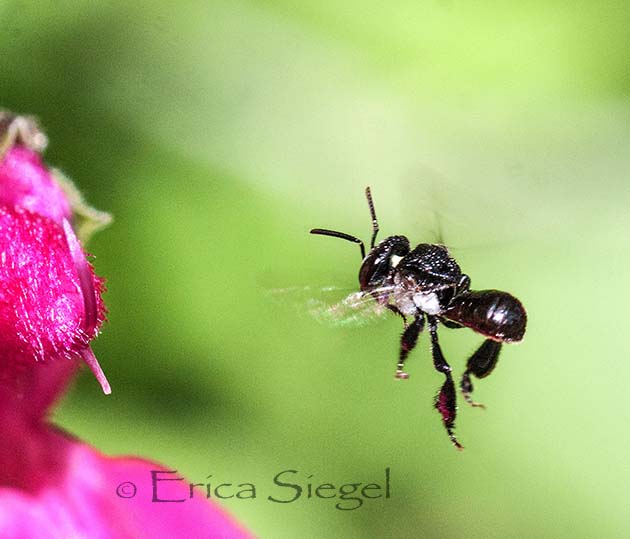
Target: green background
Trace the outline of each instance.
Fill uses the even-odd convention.
[[[93,347],[114,389],[107,398],[86,371],[55,415],[57,422],[109,454],[139,454],[167,464],[196,482],[256,483],[256,500],[227,500],[223,505],[260,537],[627,537],[630,533],[628,308],[630,127],[630,8],[626,2],[463,2],[455,0],[379,2],[198,1],[182,2],[0,2],[0,106],[39,117],[51,141],[45,159],[74,179],[92,204],[115,215],[115,223],[89,244],[98,273],[107,278],[109,322]],[[393,380],[401,322],[393,316],[365,327],[328,327],[299,312],[302,298],[269,295],[274,288],[357,287],[358,248],[342,241],[307,235],[311,227],[328,227],[369,238],[370,222],[362,191],[372,186],[383,235],[407,234],[412,242],[435,241],[437,225],[475,288],[499,288],[519,296],[529,312],[528,332],[522,344],[506,347],[493,376],[476,384],[476,395],[489,409],[459,408],[457,433],[466,450],[459,453],[450,445],[431,402],[443,379],[432,367],[425,334],[409,362],[410,381]],[[274,474],[290,468],[300,472],[300,483],[381,482],[385,467],[391,467],[392,495],[350,512],[334,509],[335,500],[303,499],[286,505],[269,502]],[[472,332],[441,330],[442,347],[457,376],[481,338]]]

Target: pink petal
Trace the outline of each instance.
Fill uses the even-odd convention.
[[[44,481],[35,492],[12,488],[0,488],[0,536],[4,539],[51,539],[79,537],[93,539],[169,539],[180,537],[195,539],[230,539],[251,538],[251,534],[240,526],[224,511],[205,497],[204,492],[196,491],[193,499],[189,498],[189,486],[185,481],[175,482],[162,491],[165,497],[186,500],[180,503],[152,502],[152,471],[166,472],[163,467],[137,458],[109,458],[98,453],[85,444],[69,440],[57,433],[52,433],[58,452],[66,456],[63,475],[51,474],[52,481]],[[131,489],[130,483],[135,484],[136,496],[125,499],[116,493],[133,492],[119,485],[126,484]]]

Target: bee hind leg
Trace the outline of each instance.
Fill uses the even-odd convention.
[[[467,361],[467,367],[461,379],[460,386],[465,401],[473,407],[486,408],[483,404],[473,401],[471,396],[473,389],[473,385],[470,378],[471,374],[479,379],[484,378],[490,374],[496,366],[501,349],[502,343],[490,339],[486,339]]]

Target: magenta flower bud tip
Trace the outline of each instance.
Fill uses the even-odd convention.
[[[13,146],[6,153],[0,163],[0,205],[9,206],[18,206],[47,217],[60,224],[62,220],[71,218],[71,211],[70,206],[63,191],[51,175],[44,167],[38,154],[29,148],[21,146]]]

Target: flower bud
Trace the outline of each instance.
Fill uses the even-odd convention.
[[[101,298],[103,287],[102,280],[96,277],[70,224],[72,217],[71,204],[52,173],[42,164],[38,151],[44,148],[46,140],[32,120],[0,112],[0,284],[0,344],[3,352],[0,361],[0,383],[10,384],[12,379],[21,381],[38,362],[73,361],[81,356],[93,371],[105,393],[110,393],[110,387],[89,345],[104,320],[105,308]]]

